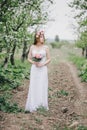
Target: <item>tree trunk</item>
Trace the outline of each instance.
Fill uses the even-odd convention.
[[[29,45],[29,47],[26,53],[26,60],[28,57],[29,52],[30,50],[30,46],[32,45]]]
[[[86,47],[86,55],[85,55],[87,59],[87,45]]]
[[[29,48],[26,53],[26,60],[28,58],[29,50]]]
[[[16,42],[14,42],[12,52],[10,58],[11,65],[15,65],[14,56],[16,48]]]
[[[7,68],[8,62],[9,60],[10,48],[11,50],[10,43],[9,44],[5,38],[4,39],[4,40],[7,46],[6,48],[7,50],[6,56],[4,62],[2,66],[6,68]],[[6,31],[7,36],[9,33],[8,34],[9,30],[8,32],[8,27],[6,23],[5,21]],[[6,3],[6,0],[5,1]]]
[[[85,48],[82,48],[82,56],[84,56]]]
[[[7,48],[7,52],[3,65],[1,66],[7,68],[8,63],[9,59],[10,47]]]
[[[23,44],[24,46],[23,47],[22,58],[21,57],[22,61],[23,63],[26,58],[26,54],[27,46],[27,42],[25,40]]]
[[[2,47],[0,47],[0,52],[2,52]]]

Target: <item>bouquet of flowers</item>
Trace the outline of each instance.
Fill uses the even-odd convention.
[[[32,60],[36,62],[40,62],[42,58],[42,55],[40,54],[36,54],[33,58],[32,56]]]

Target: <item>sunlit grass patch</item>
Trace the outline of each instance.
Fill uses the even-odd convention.
[[[49,91],[53,91],[53,89],[52,88],[48,88]]]
[[[70,54],[69,60],[73,62],[75,65],[76,63],[76,65],[78,69],[79,70],[78,75],[79,76],[81,77],[81,81],[83,81],[87,82],[87,59],[86,59],[83,57],[77,56],[74,54]]]
[[[76,63],[76,65],[78,68],[79,69],[85,64],[86,60],[84,57],[81,57],[74,54],[70,53],[69,58],[69,60],[73,62],[75,65]]]
[[[37,109],[37,111],[38,113],[44,116],[48,116],[48,111],[45,107],[41,106]]]
[[[62,89],[63,90],[60,90],[57,94],[63,95],[64,96],[68,96],[68,92],[66,92],[66,91]]]
[[[50,97],[53,98],[51,97],[56,98],[56,97],[59,98],[62,96],[68,96],[69,93],[66,91],[62,89],[62,90],[54,92],[54,94]]]
[[[79,125],[77,130],[87,130],[87,126],[80,125],[80,127]]]
[[[41,125],[42,123],[42,119],[38,117],[35,117],[35,119],[36,123]]]

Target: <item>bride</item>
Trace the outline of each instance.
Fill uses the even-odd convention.
[[[28,94],[25,107],[25,111],[29,111],[32,112],[38,110],[36,109],[42,106],[47,110],[49,110],[48,103],[48,74],[47,65],[50,61],[51,60],[50,57],[49,49],[47,45],[44,45],[44,35],[43,31],[42,31],[35,33],[35,38],[34,43],[30,48],[29,54],[28,57],[28,61],[32,64],[30,74],[30,81]]]

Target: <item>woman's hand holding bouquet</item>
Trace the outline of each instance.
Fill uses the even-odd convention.
[[[42,58],[42,55],[41,54],[37,54],[31,59],[36,62],[40,62]]]
[[[35,54],[34,58],[33,56],[32,59],[33,60],[35,65],[38,67],[44,66],[43,65],[43,64],[39,62],[42,60],[43,56],[40,54]]]

